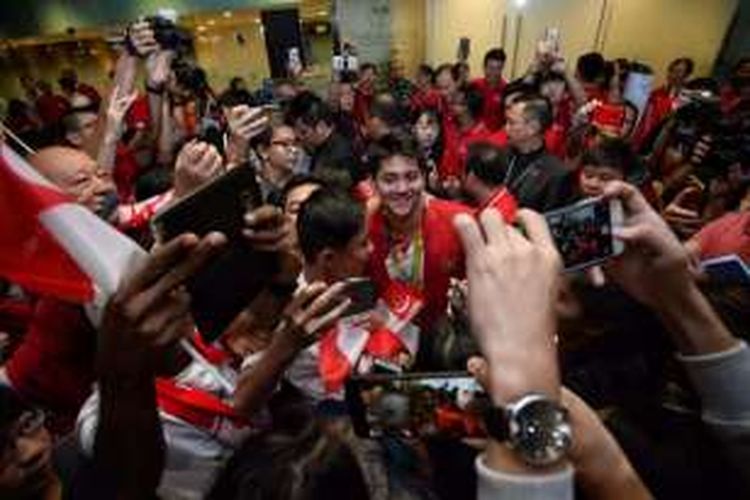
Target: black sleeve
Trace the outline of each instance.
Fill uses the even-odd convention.
[[[543,203],[543,211],[547,211],[564,206],[573,202],[575,190],[574,177],[573,173],[568,170],[564,167],[559,167],[550,165],[550,169],[554,168],[549,177]]]

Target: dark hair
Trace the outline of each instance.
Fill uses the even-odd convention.
[[[286,182],[280,196],[280,204],[284,206],[290,192],[301,186],[311,184],[323,187],[324,183],[316,177],[306,174],[295,174]]]
[[[485,53],[483,64],[486,66],[490,60],[495,60],[500,62],[504,64],[507,58],[506,54],[503,48],[492,48]]]
[[[344,249],[353,238],[362,232],[365,222],[364,211],[363,207],[346,193],[341,191],[329,188],[323,188],[315,192],[302,204],[297,220],[297,230],[300,250],[307,261],[312,260],[322,251],[327,248]]]
[[[603,137],[592,147],[584,151],[580,161],[581,166],[604,166],[612,168],[623,174],[623,178],[627,178],[637,165],[637,158],[630,145],[624,139]]]
[[[374,118],[378,118],[384,122],[389,128],[395,128],[404,125],[406,113],[391,94],[381,94],[376,96],[370,108],[370,116]]]
[[[401,156],[413,159],[417,162],[420,170],[424,171],[425,166],[423,159],[419,153],[419,148],[417,142],[411,134],[403,133],[392,133],[373,143],[369,149],[370,171],[372,175],[376,175],[384,161],[395,156]]]
[[[351,173],[348,169],[329,165],[322,164],[317,166],[312,176],[315,179],[320,182],[322,186],[344,192],[349,192],[355,184]]]
[[[360,67],[359,72],[361,73],[368,70],[372,70],[373,72],[377,74],[378,70],[377,71],[377,66],[373,63],[363,63]]]
[[[583,81],[591,83],[604,75],[606,65],[604,57],[599,52],[590,52],[580,56],[577,61],[576,69],[578,74]]]
[[[354,498],[366,500],[370,495],[364,475],[351,444],[338,436],[324,430],[320,424],[314,423],[298,433],[269,432],[251,436],[234,455],[220,474],[207,498],[211,500],[312,500],[324,498],[333,500]]]
[[[460,62],[456,62],[453,66],[454,70],[454,74],[455,74],[457,78],[461,76],[461,72],[465,69],[467,74],[468,74],[470,70],[469,64],[467,62],[463,61],[458,61]]]
[[[445,72],[450,72],[451,77],[454,81],[458,81],[460,76],[458,73],[457,68],[454,64],[446,63],[437,67],[434,73],[434,78],[437,79],[439,75]]]
[[[471,85],[464,85],[458,89],[458,93],[464,96],[465,105],[472,119],[477,120],[481,117],[484,105],[484,97],[480,90]]]
[[[538,94],[523,94],[514,101],[513,105],[524,105],[523,112],[527,120],[540,122],[541,132],[545,131],[552,125],[553,117],[552,106],[547,98]]]
[[[508,156],[505,150],[495,145],[488,142],[477,142],[469,145],[466,163],[466,170],[467,174],[472,173],[485,184],[491,187],[499,186],[503,183],[506,177],[508,166]]]
[[[429,76],[430,80],[430,81],[434,83],[435,77],[435,72],[433,68],[429,65],[427,64],[420,64],[418,68],[418,74],[423,75]]]
[[[296,122],[300,120],[307,125],[313,127],[321,121],[331,126],[335,125],[335,118],[329,106],[321,99],[312,92],[307,91],[299,94],[290,101],[286,116],[286,122],[293,126]]]
[[[503,106],[509,97],[515,94],[523,95],[524,94],[534,94],[538,93],[538,86],[523,79],[518,79],[509,83],[505,88],[503,92]]]
[[[674,67],[679,64],[684,64],[686,67],[686,77],[689,77],[693,73],[694,69],[694,63],[693,59],[686,57],[681,57],[674,60],[670,63],[668,68],[671,70]]]

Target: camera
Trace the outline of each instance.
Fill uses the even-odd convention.
[[[163,50],[171,50],[176,52],[180,56],[184,55],[190,52],[192,48],[192,37],[189,32],[177,26],[172,20],[159,16],[149,16],[142,20],[148,23],[153,31],[155,40]],[[127,49],[132,55],[141,56],[137,51],[128,33],[125,41]]]

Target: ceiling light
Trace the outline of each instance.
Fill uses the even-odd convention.
[[[224,18],[230,18],[234,15],[233,14],[231,11],[227,10],[222,13],[222,14]]]

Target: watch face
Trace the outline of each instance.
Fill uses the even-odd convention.
[[[521,405],[514,413],[509,420],[509,438],[510,444],[522,457],[526,462],[532,465],[547,465],[552,464],[562,459],[570,448],[572,431],[567,416],[567,411],[558,404],[545,398],[541,397]]]

